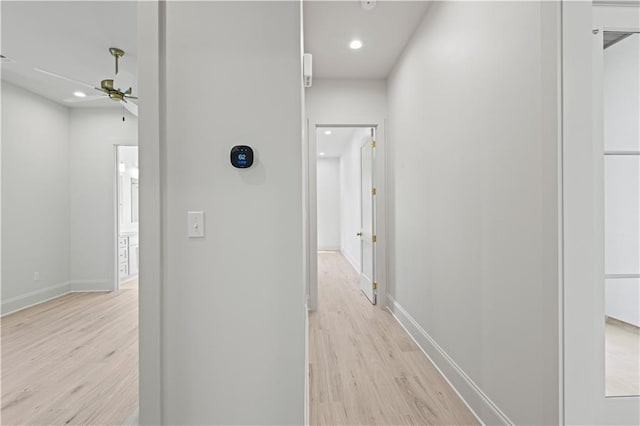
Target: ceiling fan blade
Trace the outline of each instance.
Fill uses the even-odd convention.
[[[122,105],[133,115],[136,117],[138,117],[138,106],[135,104],[131,102],[121,101]]]
[[[77,84],[93,89],[95,88],[94,85],[93,85],[73,79],[69,77],[64,76],[45,70],[38,68],[32,68],[36,71],[43,74],[53,77],[65,80],[72,83]]]
[[[113,83],[114,89],[118,90],[122,92],[126,92],[131,89],[134,79],[134,75],[126,71],[120,71],[114,76]]]
[[[135,100],[139,99],[138,97],[125,94],[124,97],[127,99],[135,99]]]
[[[108,96],[102,95],[91,95],[93,96],[88,96],[81,98],[77,97],[64,99],[65,102],[72,103],[77,103],[89,101],[92,101],[100,99],[108,99]]]

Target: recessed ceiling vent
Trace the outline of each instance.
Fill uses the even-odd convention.
[[[363,9],[367,10],[371,10],[375,8],[377,3],[377,1],[375,0],[361,0],[361,2]]]

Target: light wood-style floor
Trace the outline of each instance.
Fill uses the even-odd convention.
[[[606,396],[633,396],[640,395],[640,328],[611,319],[607,319],[605,324],[606,336]]]
[[[416,345],[388,312],[371,305],[359,288],[359,278],[356,272],[341,254],[322,252],[318,258],[319,279],[318,290],[318,311],[310,313],[310,425],[461,425],[478,424],[477,420]]]
[[[137,281],[125,284],[119,291],[108,293],[79,293],[71,294],[1,318],[1,425],[58,425],[71,424],[94,425],[120,425],[135,412],[138,404],[138,294]]]

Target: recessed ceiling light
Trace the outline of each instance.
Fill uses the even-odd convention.
[[[86,97],[86,94],[85,93],[80,91],[77,91],[72,94],[77,97],[82,98]]]
[[[330,135],[333,133],[329,130],[327,130],[323,133],[326,135]]]
[[[324,152],[320,152],[319,154],[320,156],[324,156],[326,154]]]
[[[362,43],[360,40],[354,40],[350,42],[349,47],[354,50],[359,49],[361,48],[363,44]]]

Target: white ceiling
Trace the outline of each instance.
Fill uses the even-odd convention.
[[[428,5],[428,1],[408,1],[378,0],[376,6],[371,10],[364,10],[360,1],[316,1],[304,0],[304,34],[305,52],[313,54],[313,78],[386,78],[395,62],[423,16]],[[362,40],[363,47],[358,50],[349,49],[349,42],[354,39]]]
[[[119,103],[106,99],[93,101],[70,103],[63,100],[73,97],[73,92],[79,90],[93,96],[100,92],[71,82],[39,73],[32,69],[36,67],[96,86],[100,85],[101,79],[114,78],[114,60],[108,51],[108,47],[118,47],[126,52],[120,63],[120,69],[136,75],[137,23],[137,6],[135,1],[69,1],[65,2],[33,1],[3,1],[1,3],[1,54],[15,61],[15,63],[2,62],[2,79],[10,82],[57,102],[73,107],[119,106]],[[133,87],[135,95],[135,81]]]
[[[1,54],[15,61],[9,63],[3,60],[1,70],[3,79],[53,100],[71,107],[120,106],[116,103],[107,99],[83,102],[66,102],[77,89],[93,96],[90,88],[34,71],[35,67],[97,86],[103,78],[113,78],[114,62],[108,51],[108,47],[118,47],[127,52],[121,62],[121,68],[136,75],[136,22],[137,8],[136,1],[4,1],[0,2],[1,12]],[[421,1],[378,1],[374,9],[366,12],[359,1],[306,1],[304,5],[305,51],[314,54],[314,78],[385,78],[423,15],[428,3]],[[355,52],[347,46],[353,38],[359,38],[365,45]]]
[[[316,130],[316,145],[318,158],[336,158],[341,156],[347,146],[353,139],[361,134],[361,137],[365,137],[370,132],[370,128],[337,127],[333,128],[329,127],[323,127]],[[330,135],[325,134],[326,131],[331,131]],[[324,152],[324,156],[320,154]]]

